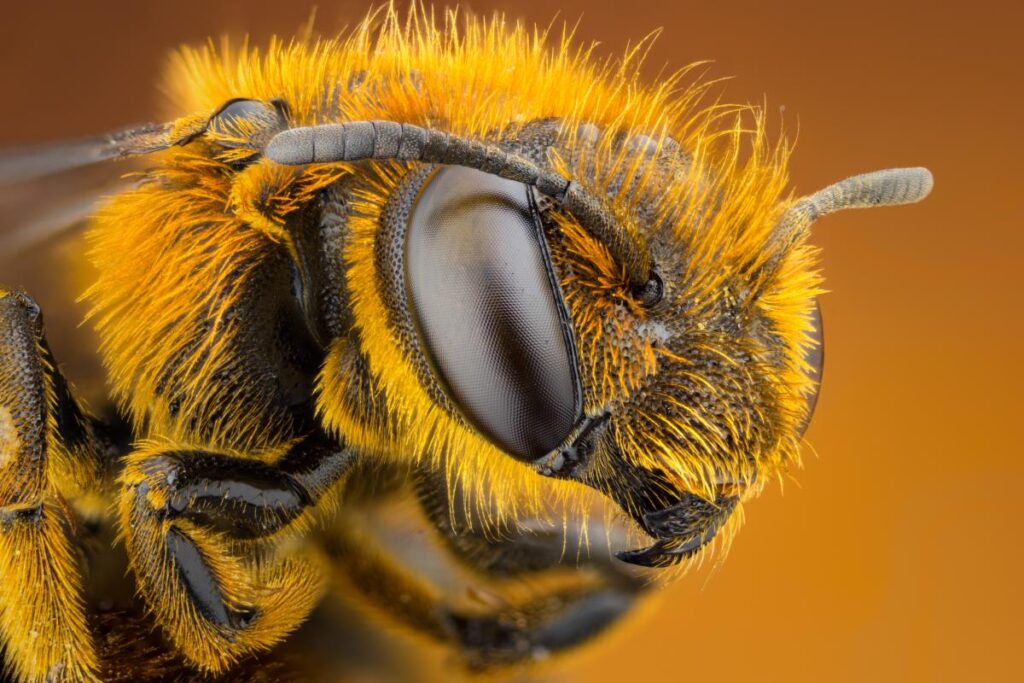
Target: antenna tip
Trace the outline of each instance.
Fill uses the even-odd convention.
[[[904,169],[895,169],[893,170],[903,176],[903,182],[905,190],[905,201],[902,203],[910,203],[919,201],[927,197],[934,187],[934,177],[930,170],[924,167],[913,167]]]

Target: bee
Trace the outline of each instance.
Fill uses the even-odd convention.
[[[404,19],[385,7],[341,38],[274,41],[266,51],[224,46],[179,51],[167,77],[169,122],[3,158],[0,176],[9,180],[133,158],[144,166],[88,219],[83,254],[95,273],[84,292],[112,400],[131,430],[127,446],[77,398],[47,343],[40,307],[21,289],[0,288],[0,630],[9,670],[18,681],[89,681],[106,677],[76,544],[85,518],[113,518],[142,605],[175,656],[200,673],[223,674],[285,640],[312,612],[338,574],[382,614],[456,650],[473,670],[518,665],[570,650],[596,637],[626,614],[656,576],[729,539],[748,500],[799,462],[799,444],[816,402],[823,356],[818,253],[808,240],[812,222],[838,210],[916,202],[928,194],[933,181],[925,168],[895,169],[858,175],[799,199],[787,193],[788,142],[771,140],[762,109],[702,103],[710,86],[684,71],[653,86],[642,83],[638,53],[604,64],[573,42],[495,19],[443,19],[415,9]],[[436,587],[437,565],[376,541],[351,510],[384,498],[404,501],[436,541],[429,552],[495,585],[527,577],[533,589],[525,597],[455,604]],[[22,229],[0,237],[4,250],[26,247],[39,237]]]

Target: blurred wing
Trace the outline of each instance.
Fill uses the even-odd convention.
[[[51,143],[0,152],[0,188],[80,168],[110,159],[145,154],[165,149],[172,144],[179,144],[185,140],[172,138],[172,124],[146,124],[105,135],[81,140]]]
[[[124,189],[130,183],[120,178],[127,168],[119,163],[97,167],[82,167],[54,175],[40,176],[26,182],[11,184],[0,183],[0,257],[8,259],[43,245],[83,226],[99,206],[103,197]]]
[[[100,162],[159,151],[177,142],[170,137],[170,125],[146,125],[99,137],[59,143],[52,143],[0,152],[0,255],[8,258],[46,243],[82,226],[98,207],[103,197],[124,189],[129,183],[121,178],[130,169],[121,164],[104,164]]]

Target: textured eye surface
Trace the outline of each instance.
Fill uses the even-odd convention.
[[[409,218],[405,258],[407,292],[421,340],[438,379],[468,421],[495,444],[516,458],[532,460],[549,452],[568,436],[576,420],[580,398],[572,348],[561,296],[549,272],[542,235],[525,185],[466,168],[446,167],[429,179]]]
[[[815,383],[813,392],[807,396],[808,403],[808,410],[799,430],[802,435],[806,430],[813,416],[819,396],[823,372],[824,358],[824,345],[823,326],[820,303],[816,302],[812,315],[812,322],[814,329],[812,335],[817,342],[814,348],[809,350],[805,359],[813,370],[811,376]]]

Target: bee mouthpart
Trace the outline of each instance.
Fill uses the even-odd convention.
[[[687,558],[691,557],[701,550],[714,536],[713,532],[700,537],[692,538],[673,537],[658,540],[645,548],[627,551],[616,552],[616,557],[621,561],[641,567],[660,568],[672,566]]]
[[[678,503],[658,510],[636,513],[636,520],[643,530],[657,540],[646,548],[616,553],[618,559],[631,564],[647,567],[667,567],[693,556],[711,541],[728,518],[739,500],[738,496],[719,495],[714,503],[689,493],[684,493]]]
[[[680,489],[661,471],[639,466],[625,458],[611,439],[605,438],[612,413],[604,411],[596,415],[585,416],[578,420],[570,435],[560,447],[532,463],[538,473],[549,477],[575,480],[601,492],[631,518],[638,528],[653,540],[646,548],[615,553],[620,561],[644,567],[668,567],[694,555],[710,542],[729,517],[741,497],[734,488],[723,488],[713,501]],[[601,458],[599,466],[591,466],[599,445]]]

